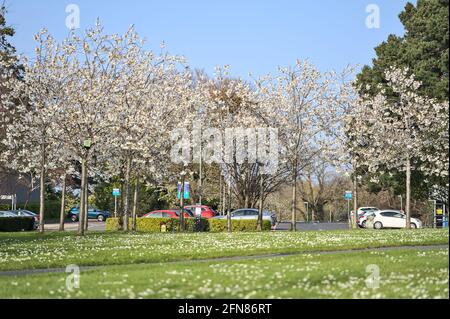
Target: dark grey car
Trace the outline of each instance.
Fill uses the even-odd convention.
[[[12,210],[8,211],[16,216],[31,217],[33,217],[35,222],[34,223],[34,229],[37,229],[39,226],[39,215],[35,213],[28,210],[24,210],[20,209],[18,210]]]

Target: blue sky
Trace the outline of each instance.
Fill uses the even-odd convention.
[[[201,68],[211,75],[216,65],[230,65],[232,75],[247,78],[249,71],[257,76],[274,71],[278,65],[285,66],[294,64],[297,58],[303,59],[307,58],[322,70],[340,70],[348,64],[370,64],[375,54],[373,48],[386,39],[389,33],[401,35],[404,31],[398,17],[407,1],[401,0],[290,0],[265,1],[261,0],[195,1],[167,0],[163,1],[143,0],[114,1],[110,0],[74,0],[70,1],[56,0],[31,1],[27,0],[6,0],[9,12],[8,22],[17,28],[13,43],[21,54],[33,54],[34,46],[33,36],[39,29],[46,27],[57,39],[61,39],[69,32],[65,25],[66,14],[65,9],[67,5],[73,3],[80,7],[81,29],[92,26],[98,16],[108,33],[124,33],[130,24],[134,24],[139,34],[147,39],[149,49],[157,49],[163,40],[169,52],[184,55],[193,68]],[[370,4],[376,4],[380,9],[380,29],[370,29],[366,27],[366,7]]]

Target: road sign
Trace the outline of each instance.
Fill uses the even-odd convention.
[[[353,196],[352,195],[352,191],[346,191],[344,195],[344,198],[347,200],[351,200]]]
[[[189,199],[190,197],[190,191],[189,182],[185,182],[184,185],[184,190],[183,195],[184,193],[184,199]],[[177,198],[180,199],[181,186],[181,182],[178,182],[178,185]]]
[[[12,194],[14,195],[0,195],[0,200],[11,200],[11,208],[12,210],[16,210],[17,208],[17,198],[16,194]]]
[[[121,192],[120,194],[120,189],[116,188],[114,188],[112,192],[112,195],[115,196],[120,196]]]

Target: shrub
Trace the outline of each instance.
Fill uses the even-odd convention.
[[[35,222],[33,217],[25,217],[21,216],[19,217],[1,217],[0,220],[0,231],[5,232],[25,231],[29,231],[33,230],[34,226],[34,222]]]
[[[45,220],[52,219],[58,219],[60,215],[60,205],[61,205],[60,201],[46,201],[45,204],[45,212],[44,214]],[[33,212],[37,214],[39,214],[40,207],[40,203],[28,203],[26,207],[24,207],[24,204],[18,204],[17,207],[19,209],[25,209]],[[1,205],[0,206],[0,210],[9,210],[11,209],[11,205],[7,204],[3,204]]]
[[[60,215],[60,211],[61,205],[60,201],[46,201],[45,203],[44,220],[51,219],[58,219]],[[36,213],[39,214],[39,203],[29,203],[26,208],[26,209]]]
[[[241,231],[257,231],[257,219],[249,219],[245,220],[234,219],[232,222],[232,232]],[[208,220],[209,224],[209,231],[214,232],[224,232],[228,230],[227,223],[227,219],[217,219],[213,218]],[[263,220],[263,230],[271,230],[271,226],[272,226],[271,222],[267,220]]]
[[[178,231],[179,227],[179,219],[163,218],[137,218],[136,223],[137,231],[144,232],[160,232],[161,223],[165,223],[167,228],[167,232]],[[115,231],[119,229],[118,218],[108,218],[106,221],[106,230],[111,231]],[[185,218],[186,231],[191,232],[195,231],[195,218]],[[206,219],[202,218],[200,221],[200,231],[208,231],[209,225]],[[129,226],[131,230],[132,221],[130,217],[129,222]]]

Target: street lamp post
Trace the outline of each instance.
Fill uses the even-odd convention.
[[[88,221],[87,223],[88,216],[87,211],[88,213],[87,200],[87,187],[88,185],[87,180],[88,176],[87,171],[87,161],[88,153],[91,148],[92,144],[92,139],[88,138],[84,140],[82,145],[85,151],[81,160],[81,174],[80,197],[79,220],[79,235],[83,235],[88,226]]]
[[[400,199],[400,210],[403,211],[403,199],[402,195],[398,195],[398,196]]]

